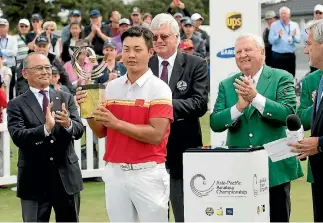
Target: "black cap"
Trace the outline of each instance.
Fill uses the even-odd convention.
[[[52,66],[52,74],[58,74],[59,75],[60,74],[58,68],[56,66]]]
[[[78,10],[73,10],[72,12],[71,10],[70,17],[76,17],[81,16],[81,12]]]
[[[91,10],[89,15],[91,19],[92,18],[93,18],[101,16],[101,14],[99,10],[95,9],[93,10]]]
[[[139,15],[140,13],[140,9],[138,7],[134,7],[132,11],[132,15]]]
[[[193,24],[191,20],[192,19],[187,19],[182,22],[182,23],[184,26],[187,25],[192,25]]]
[[[42,36],[37,37],[35,41],[35,44],[38,45],[45,44],[49,44],[49,42],[47,38],[47,37],[40,35]]]
[[[114,41],[108,40],[107,39],[104,43],[103,48],[110,47],[116,49],[116,45]]]
[[[186,16],[184,17],[183,17],[179,20],[182,22],[183,22],[188,19],[189,19],[191,18]]]
[[[36,13],[34,14],[33,14],[31,19],[32,21],[35,20],[43,20],[42,16],[40,14]]]

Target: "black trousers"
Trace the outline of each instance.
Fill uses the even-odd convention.
[[[10,83],[8,87],[9,87],[9,100],[13,99],[14,97],[14,89],[16,81],[16,67],[15,66],[11,67],[11,69],[12,75]]]
[[[270,222],[289,222],[291,210],[290,189],[291,187],[290,182],[289,182],[273,187],[271,187],[269,191],[270,197]]]
[[[323,192],[322,187],[323,189],[323,183],[311,183],[312,191],[313,208],[314,222],[323,222]]]
[[[24,222],[49,222],[52,208],[54,209],[56,222],[79,222],[80,195],[79,193],[72,195],[65,195],[51,199],[37,200],[39,201],[21,199],[22,215]]]
[[[296,57],[294,53],[280,53],[272,52],[271,65],[274,68],[276,68],[284,70],[290,73],[295,77],[296,69]]]
[[[24,222],[49,222],[52,208],[54,209],[55,213],[56,222],[79,222],[80,198],[80,192],[72,195],[67,194],[65,190],[61,179],[58,170],[52,162],[49,168],[48,176],[44,176],[44,182],[48,182],[47,187],[44,188],[44,196],[42,196],[36,200],[30,200],[21,198],[22,216]]]

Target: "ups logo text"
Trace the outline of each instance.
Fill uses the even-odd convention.
[[[242,17],[241,13],[237,12],[229,12],[231,13],[227,13],[226,18],[226,24],[228,28],[234,31],[235,30],[239,29],[242,25]]]

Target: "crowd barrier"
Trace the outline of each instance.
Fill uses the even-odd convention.
[[[85,135],[85,141],[82,145],[82,139],[74,140],[74,145],[75,151],[79,159],[79,166],[80,164],[83,179],[86,178],[90,178],[101,177],[104,169],[105,163],[102,158],[104,154],[105,150],[105,138],[95,140],[94,135],[86,120],[82,119],[86,134]],[[14,150],[18,148],[11,146],[11,139],[7,128],[7,124],[6,113],[4,109],[3,114],[3,123],[0,123],[0,166],[2,165],[3,169],[3,173],[0,177],[0,185],[8,185],[17,183],[17,175],[12,175],[14,167],[16,169],[16,161],[12,167],[11,162],[10,150]],[[93,147],[94,145],[93,141],[97,141],[96,145],[97,155],[94,151]],[[86,155],[86,159],[83,159],[83,166],[82,163],[82,153]],[[81,151],[85,149],[85,151]]]

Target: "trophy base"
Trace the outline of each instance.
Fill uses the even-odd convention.
[[[81,88],[82,86],[82,90],[85,90],[87,94],[87,97],[86,97],[84,102],[80,105],[80,114],[81,118],[87,119],[90,118],[94,118],[93,113],[104,99],[105,86],[102,84],[88,84],[84,85],[80,85]]]

